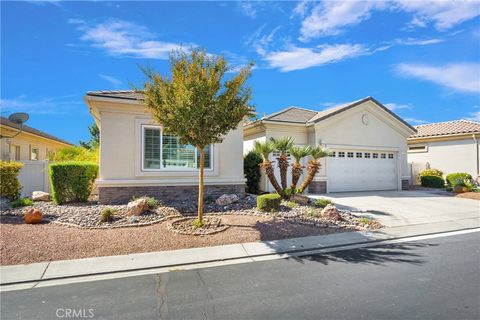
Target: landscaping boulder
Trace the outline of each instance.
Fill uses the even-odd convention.
[[[308,204],[309,200],[308,196],[307,196],[300,194],[295,194],[291,196],[290,199],[292,201],[299,204],[306,205]]]
[[[33,208],[31,208],[26,211],[24,215],[24,222],[28,224],[36,224],[41,222],[43,218],[43,216],[42,212],[37,209]]]
[[[216,204],[222,206],[229,205],[231,204],[239,201],[239,197],[235,194],[223,194],[223,195],[219,197],[216,201]]]
[[[32,196],[32,200],[35,201],[50,201],[50,194],[46,192],[40,191],[33,191]]]
[[[127,208],[127,215],[132,216],[138,216],[140,215],[149,209],[148,200],[144,198],[140,198],[135,200],[128,203]]]
[[[325,219],[330,220],[337,221],[342,220],[337,208],[334,205],[330,204],[329,203],[321,212],[321,217]]]

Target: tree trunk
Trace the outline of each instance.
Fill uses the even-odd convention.
[[[262,164],[263,169],[264,169],[267,176],[270,181],[270,182],[279,195],[281,195],[283,198],[284,196],[284,192],[280,185],[278,183],[275,176],[273,167],[270,161],[264,161]]]
[[[314,177],[319,170],[320,168],[320,164],[319,162],[315,160],[311,160],[308,165],[307,174],[300,187],[300,193],[304,193],[303,192],[313,180]]]
[[[302,173],[303,173],[303,169],[301,164],[297,162],[292,165],[292,180],[290,188],[291,188],[294,193],[296,188],[296,187]]]
[[[200,153],[200,163],[199,178],[199,182],[198,203],[198,221],[200,225],[203,224],[203,207],[204,179],[204,161],[205,153],[204,148],[199,148],[198,150]]]
[[[277,158],[278,162],[278,166],[280,171],[281,185],[281,186],[284,191],[287,187],[287,173],[289,165],[288,162],[287,155],[284,153],[283,153]]]

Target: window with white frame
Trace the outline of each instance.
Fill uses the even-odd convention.
[[[378,153],[374,153],[373,152],[372,157],[376,159],[377,157],[378,159]]]
[[[33,161],[39,160],[39,148],[35,147],[31,147],[30,150],[30,160],[35,160]]]
[[[142,150],[143,154],[143,170],[197,170],[200,159],[200,154],[195,146],[189,145],[181,144],[178,137],[163,133],[160,127],[152,126],[143,126]],[[212,146],[205,147],[205,154],[204,165],[205,169],[212,169]]]
[[[370,153],[367,152],[364,154],[365,158],[370,158]]]
[[[357,152],[356,154],[356,158],[362,158],[362,152]]]
[[[415,153],[428,152],[428,149],[427,145],[413,145],[408,147],[408,153]]]
[[[349,158],[353,158],[354,157],[354,153],[352,152],[347,152],[347,157]]]
[[[390,159],[394,159],[394,154],[390,153],[388,155],[389,160]]]
[[[386,159],[386,154],[385,153],[381,153],[381,159]]]
[[[341,158],[345,157],[345,152],[338,152],[338,157],[342,157]]]

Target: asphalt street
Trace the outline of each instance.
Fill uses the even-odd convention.
[[[468,234],[343,251],[292,258],[183,271],[179,270],[167,273],[5,292],[1,293],[1,319],[250,319],[480,319],[480,232]]]

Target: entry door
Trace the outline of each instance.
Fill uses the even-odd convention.
[[[346,150],[335,150],[331,156],[327,160],[327,170],[328,182],[327,187],[329,192],[367,191],[386,190],[398,190],[397,167],[396,154],[392,152],[368,151]]]

